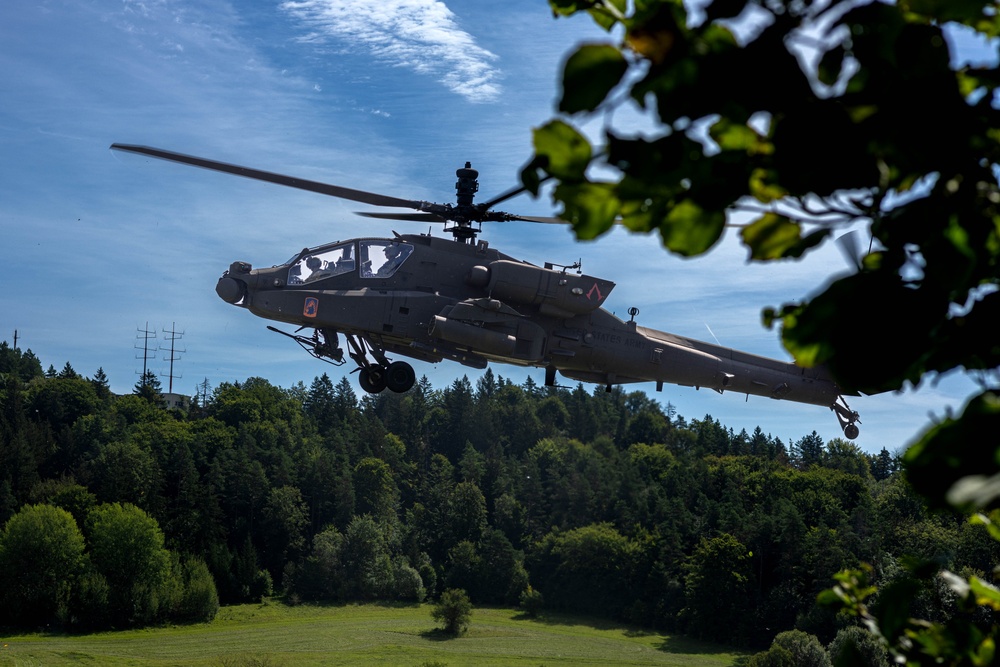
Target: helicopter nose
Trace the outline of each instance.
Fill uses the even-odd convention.
[[[231,264],[229,268],[218,281],[216,288],[217,294],[226,302],[232,304],[237,304],[246,296],[248,286],[246,281],[233,276],[249,276],[251,272],[251,264],[244,262],[236,261]]]
[[[216,287],[216,291],[220,298],[231,304],[236,304],[246,295],[246,283],[224,274],[219,280]]]

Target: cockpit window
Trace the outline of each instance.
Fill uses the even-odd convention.
[[[289,268],[288,284],[306,284],[353,271],[356,267],[353,243],[345,243],[305,253]]]
[[[361,272],[361,278],[386,278],[392,276],[413,252],[413,246],[408,244],[394,241],[375,240],[377,241],[364,241],[360,242]]]

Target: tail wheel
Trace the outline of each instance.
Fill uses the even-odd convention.
[[[360,369],[359,376],[359,383],[361,387],[365,392],[373,394],[379,393],[385,389],[387,385],[387,374],[384,368],[375,365]]]
[[[406,362],[397,361],[390,364],[387,368],[384,374],[385,380],[385,384],[392,392],[401,393],[408,391],[415,383],[415,373],[412,367]]]

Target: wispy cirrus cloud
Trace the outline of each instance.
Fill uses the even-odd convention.
[[[501,92],[500,71],[495,65],[497,55],[477,45],[473,37],[459,27],[451,10],[440,0],[289,0],[279,6],[313,31],[303,37],[304,41],[338,40],[367,48],[374,57],[394,66],[410,68],[420,74],[434,77],[449,90],[478,104],[496,100]]]

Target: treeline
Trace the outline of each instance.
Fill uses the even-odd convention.
[[[762,431],[735,433],[711,417],[688,420],[637,391],[542,388],[529,380],[519,386],[488,371],[474,385],[464,378],[438,390],[423,379],[407,393],[357,396],[346,378],[334,384],[326,374],[288,389],[259,378],[219,385],[185,411],[161,408],[156,377],[147,373],[129,396],[112,396],[103,372],[84,378],[69,365],[43,373],[39,359],[1,343],[0,356],[0,564],[7,580],[39,583],[0,589],[0,624],[122,627],[162,621],[209,618],[223,604],[282,594],[287,601],[424,600],[452,587],[466,590],[475,604],[526,604],[593,614],[737,645],[767,646],[779,631],[799,629],[829,642],[844,622],[814,604],[837,570],[872,563],[882,584],[901,576],[904,554],[936,559],[956,570],[989,572],[999,559],[998,544],[956,515],[929,513],[897,472],[897,458],[885,450],[871,456],[844,439],[823,442],[814,432],[787,443]],[[946,592],[928,589],[916,598],[932,615],[953,613]],[[126,549],[154,562],[156,576],[134,574]]]

